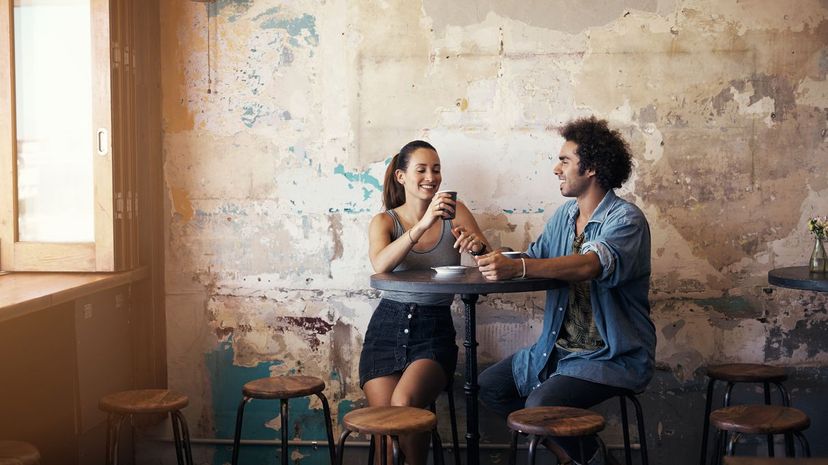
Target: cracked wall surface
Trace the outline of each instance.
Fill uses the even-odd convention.
[[[424,137],[436,146],[443,162],[444,186],[459,191],[493,244],[523,249],[540,233],[546,220],[562,202],[551,162],[563,143],[556,129],[571,118],[592,114],[605,118],[629,140],[635,156],[634,176],[618,193],[639,205],[650,220],[653,238],[652,306],[658,333],[658,378],[649,391],[657,413],[680,391],[697,402],[705,364],[734,361],[786,364],[808,379],[825,379],[828,362],[826,295],[769,287],[765,276],[771,268],[805,264],[814,242],[804,226],[809,215],[828,214],[828,7],[824,1],[650,0],[625,1],[357,0],[219,0],[214,3],[162,2],[162,79],[165,175],[167,198],[166,256],[169,384],[191,396],[187,413],[197,437],[226,438],[231,434],[242,383],[264,375],[300,373],[325,379],[335,419],[363,403],[357,372],[362,337],[379,294],[368,287],[367,224],[380,207],[382,175],[391,156],[407,141]],[[530,343],[539,332],[543,293],[482,297],[478,312],[481,364],[491,363]],[[318,402],[292,403],[295,439],[324,440],[325,432]],[[658,419],[658,448],[666,450],[693,436],[694,421],[666,414]],[[251,414],[250,438],[278,438],[278,410],[262,407]],[[294,462],[326,460],[323,451],[302,451]],[[207,458],[215,463],[229,462],[229,451],[218,448]],[[462,309],[455,303],[455,326],[462,335]],[[484,428],[484,441],[498,439]]]

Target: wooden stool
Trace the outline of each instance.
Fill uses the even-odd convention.
[[[242,390],[243,398],[238,407],[232,457],[232,464],[236,465],[238,462],[243,416],[245,405],[253,399],[279,399],[281,406],[281,465],[288,465],[288,436],[289,432],[288,413],[288,399],[315,395],[322,401],[331,465],[335,464],[336,455],[331,422],[330,409],[327,399],[323,393],[326,384],[319,378],[307,376],[277,376],[257,379],[249,382],[244,385]]]
[[[39,452],[35,447],[28,443],[20,441],[6,440],[0,440],[0,465],[38,465],[40,462],[40,456]]]
[[[111,465],[117,463],[118,449],[118,441],[121,425],[126,416],[137,414],[170,414],[178,465],[193,464],[188,429],[186,420],[179,410],[187,406],[189,401],[187,396],[173,391],[161,389],[143,389],[118,392],[104,396],[99,402],[99,408],[108,413],[107,428],[107,443],[106,462]]]
[[[434,413],[427,410],[413,407],[393,406],[384,407],[368,407],[354,410],[345,415],[343,419],[344,430],[340,438],[338,446],[338,465],[342,465],[344,454],[344,442],[352,432],[371,435],[371,442],[369,453],[368,465],[373,465],[375,445],[373,435],[381,435],[381,465],[387,465],[387,437],[391,437],[392,441],[393,459],[394,465],[403,465],[404,458],[399,446],[399,436],[432,431],[436,428],[437,421]],[[434,445],[435,449],[441,450],[441,445],[437,436],[437,441]],[[438,465],[442,462],[440,453]]]
[[[604,429],[605,423],[603,416],[589,410],[567,407],[533,407],[519,410],[510,414],[507,419],[507,425],[513,431],[512,436],[510,458],[510,465],[514,465],[516,461],[518,433],[526,434],[531,436],[528,455],[528,464],[534,465],[535,453],[538,443],[546,437],[582,437],[596,433]],[[584,457],[583,444],[579,439],[581,464],[586,464],[588,458]],[[565,458],[558,457],[559,461]]]
[[[735,383],[763,383],[765,405],[771,405],[770,392],[770,384],[774,384],[781,395],[782,406],[790,407],[790,398],[782,383],[788,378],[784,368],[761,364],[743,363],[735,363],[711,366],[707,368],[708,384],[702,435],[702,442],[700,454],[700,465],[705,465],[709,432],[709,418],[711,411],[715,381],[726,381],[726,388],[723,401],[724,408],[730,406],[731,393]],[[768,452],[770,457],[774,456],[772,440],[768,440]],[[789,449],[793,444],[785,444]]]
[[[757,404],[759,405],[741,405],[721,408],[712,412],[710,416],[710,423],[719,430],[711,463],[718,465],[723,454],[725,445],[727,442],[727,455],[733,455],[735,444],[743,434],[766,434],[771,442],[774,434],[795,435],[800,442],[805,457],[810,457],[810,449],[807,441],[801,432],[809,427],[810,419],[805,413],[795,408],[781,406]],[[793,456],[794,450],[786,447],[786,455]],[[731,439],[727,440],[727,432],[734,433]]]

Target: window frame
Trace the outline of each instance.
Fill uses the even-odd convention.
[[[93,139],[93,162],[95,242],[86,243],[19,242],[17,199],[17,156],[14,54],[14,0],[0,0],[0,31],[8,31],[0,34],[0,271],[93,271],[98,272],[115,271],[137,265],[130,260],[126,261],[121,257],[130,253],[116,253],[116,229],[123,229],[118,223],[123,221],[124,211],[123,205],[116,210],[116,197],[125,197],[115,189],[120,177],[113,169],[119,164],[121,154],[115,151],[113,141],[121,135],[113,132],[113,119],[115,103],[112,98],[112,76],[120,64],[128,60],[129,49],[122,55],[126,60],[119,60],[121,49],[116,41],[111,41],[110,30],[114,20],[117,34],[119,18],[111,18],[109,0],[90,0],[92,48],[92,125],[94,134],[88,136]],[[99,140],[104,135],[106,147],[99,147]],[[132,223],[132,208],[127,208]],[[114,82],[123,90],[123,82]],[[129,195],[130,207],[135,196]]]

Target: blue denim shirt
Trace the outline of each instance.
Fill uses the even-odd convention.
[[[640,209],[609,191],[596,209],[585,228],[585,241],[581,249],[581,254],[596,253],[600,260],[602,270],[600,276],[590,282],[591,303],[595,324],[605,344],[602,348],[592,351],[570,353],[559,361],[554,373],[641,392],[653,377],[656,340],[655,328],[650,317],[650,307],[648,297],[651,270],[650,255],[650,233],[647,221]],[[512,369],[517,388],[522,396],[526,396],[543,381],[543,372],[556,341],[568,306],[569,288],[547,290],[542,333],[536,344],[515,353]],[[579,210],[576,200],[572,200],[560,207],[548,222],[542,234],[528,249],[527,256],[534,258],[551,258],[570,254],[575,232],[575,223]]]

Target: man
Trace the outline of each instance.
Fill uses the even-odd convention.
[[[556,278],[568,282],[568,287],[547,291],[542,333],[535,344],[490,367],[480,375],[480,399],[487,407],[504,416],[523,407],[560,406],[588,408],[626,391],[642,392],[653,376],[656,338],[648,300],[649,282],[651,271],[649,226],[642,212],[634,205],[616,196],[614,192],[631,175],[632,163],[629,148],[618,132],[608,128],[607,123],[591,117],[570,122],[560,131],[565,140],[553,171],[561,181],[560,189],[563,196],[573,198],[556,211],[537,240],[529,246],[522,259],[509,259],[496,251],[478,258],[479,269],[487,279],[500,280],[528,277]],[[577,441],[571,438],[559,438],[554,441],[572,457],[579,457]],[[604,459],[594,436],[585,446],[585,455],[592,462]],[[554,450],[556,444],[546,444]]]

